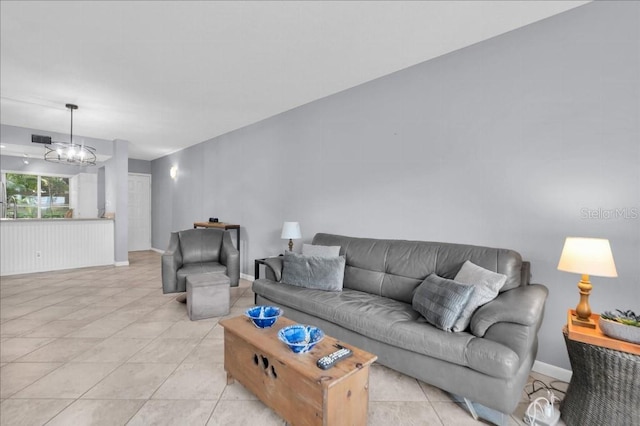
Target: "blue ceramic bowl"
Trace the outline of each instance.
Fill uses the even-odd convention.
[[[267,328],[273,326],[277,320],[283,313],[281,309],[277,307],[271,306],[256,306],[248,309],[245,313],[246,316],[250,318],[254,325],[258,328]]]
[[[324,332],[318,328],[313,326],[298,324],[283,327],[278,333],[278,338],[290,348],[295,353],[304,353],[309,351],[319,342],[324,338]]]

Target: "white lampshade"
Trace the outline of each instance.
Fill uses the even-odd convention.
[[[282,230],[281,239],[298,239],[302,238],[301,233],[300,226],[298,222],[284,222]]]
[[[589,238],[567,237],[562,252],[557,269],[563,271],[605,277],[617,277],[617,273],[609,241],[610,240],[597,238]]]

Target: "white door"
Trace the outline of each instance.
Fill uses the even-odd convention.
[[[130,173],[128,179],[128,250],[132,251],[147,250],[151,249],[151,175],[145,174],[136,174]]]

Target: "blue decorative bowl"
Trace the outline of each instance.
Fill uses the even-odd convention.
[[[283,327],[278,333],[278,338],[290,348],[295,353],[304,353],[309,351],[319,342],[324,338],[324,332],[318,328],[313,326],[298,324]]]
[[[272,326],[283,313],[282,309],[272,306],[255,306],[246,310],[245,315],[250,318],[254,325],[258,328],[268,328]]]

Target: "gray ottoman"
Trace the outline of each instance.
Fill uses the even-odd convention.
[[[230,301],[229,292],[230,282],[229,277],[221,273],[205,273],[203,274],[190,275],[186,277],[187,303],[187,310],[190,320],[196,320],[227,315],[229,312],[229,305]]]

